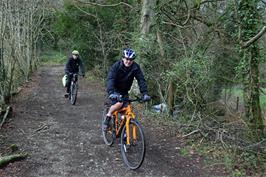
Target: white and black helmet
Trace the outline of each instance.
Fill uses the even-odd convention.
[[[123,50],[122,54],[123,58],[125,58],[134,60],[136,57],[135,51],[131,50],[133,49],[128,48],[128,49]]]

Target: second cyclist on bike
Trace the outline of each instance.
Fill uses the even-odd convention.
[[[73,74],[78,74],[80,70],[82,76],[84,77],[85,75],[85,71],[83,63],[81,59],[78,51],[76,50],[75,49],[72,53],[72,55],[68,60],[65,66],[65,73],[67,76],[67,80],[66,84],[67,90],[66,89],[65,97],[68,98],[70,90],[70,86],[71,80],[73,76]]]

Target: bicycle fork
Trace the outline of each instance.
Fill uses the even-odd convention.
[[[127,134],[126,139],[126,144],[129,145],[130,145],[130,140],[131,142],[130,137],[130,123],[131,119],[129,117],[126,122],[126,136]],[[136,126],[133,124],[132,130],[133,136],[133,142],[136,142],[137,138]]]
[[[114,126],[113,131],[113,137],[114,139],[119,137],[121,134],[121,132],[123,128],[123,126],[126,126],[126,143],[127,145],[131,145],[130,133],[131,129],[130,128],[130,124],[131,118],[126,118],[125,120],[124,118],[120,124],[119,126],[117,120],[113,119],[111,120],[115,121],[113,123]],[[136,125],[133,124],[132,128],[133,142],[136,142],[137,138],[137,132]]]

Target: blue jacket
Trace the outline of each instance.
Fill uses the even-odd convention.
[[[112,66],[109,71],[107,79],[107,90],[108,94],[113,94],[111,93],[117,92],[122,95],[126,95],[130,89],[132,85],[134,78],[136,78],[137,79],[140,91],[143,94],[147,94],[147,86],[146,81],[144,78],[143,72],[141,71],[140,66],[136,63],[134,62],[129,68],[124,65],[122,60],[120,60],[115,63]]]

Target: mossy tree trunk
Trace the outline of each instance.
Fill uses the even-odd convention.
[[[242,72],[244,91],[244,97],[245,115],[246,121],[249,127],[251,138],[255,141],[261,140],[263,137],[263,130],[264,128],[263,123],[263,119],[261,111],[260,98],[260,91],[259,72],[260,54],[259,47],[259,43],[254,43],[247,47],[242,47],[241,51],[242,55],[241,54],[242,66]],[[239,5],[239,13],[241,25],[240,28],[240,41],[247,41],[258,33],[260,25],[259,22],[261,17],[257,8],[260,1],[256,0],[246,1],[247,0],[242,0]]]

